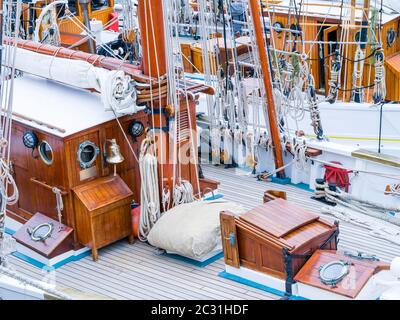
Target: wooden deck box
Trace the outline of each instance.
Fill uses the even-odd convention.
[[[57,221],[46,216],[40,213],[37,213],[28,221],[15,233],[13,235],[17,242],[25,246],[46,258],[50,259],[73,249],[73,236],[72,238],[73,229],[65,225],[61,224]]]
[[[283,199],[277,199],[265,203],[239,216],[226,212],[221,212],[220,218],[221,222],[221,233],[224,250],[225,264],[238,268],[241,266],[277,277],[291,283],[294,276],[317,249],[336,250],[337,244],[338,226],[322,220],[319,216],[309,212]]]
[[[133,193],[118,175],[100,178],[79,186],[73,189],[75,195],[74,200],[77,238],[80,243],[91,248],[93,260],[97,260],[98,256],[97,249],[105,246],[122,238],[129,237],[129,241],[133,242],[131,215],[131,204],[133,197]]]

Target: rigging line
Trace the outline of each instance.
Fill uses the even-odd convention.
[[[228,91],[229,81],[230,68],[229,61],[229,56],[227,42],[226,28],[225,11],[224,4],[224,0],[219,0],[220,14],[222,14],[223,32],[223,36],[225,52],[225,69],[226,87],[226,91]]]
[[[12,64],[10,78],[10,88],[8,93],[8,97],[7,104],[8,102],[7,111],[7,116],[8,122],[7,120],[6,125],[4,128],[4,133],[8,134],[7,155],[7,161],[9,162],[10,157],[11,133],[12,115],[13,99],[14,81],[16,68],[15,70],[15,62],[17,49],[16,51],[15,49],[19,33],[20,19],[19,19],[21,12],[21,0],[18,0],[16,4],[17,8],[16,9],[16,18],[14,36],[14,47],[12,59]],[[2,156],[5,157],[4,150]]]
[[[155,59],[156,67],[158,82],[159,104],[160,112],[161,110],[162,99],[161,92],[161,82],[160,80],[163,75],[160,75],[160,70],[159,65],[158,56],[159,55],[155,54]],[[155,40],[155,32],[153,18],[152,6],[151,6],[149,2],[150,14],[150,20],[153,42],[154,49],[157,54],[157,44]],[[161,176],[161,188],[163,191],[164,183],[164,171],[163,164],[160,166]],[[164,155],[163,150],[163,142],[161,139],[160,144],[161,161],[163,162]],[[163,132],[162,125],[162,121],[160,121],[160,135],[162,136]],[[163,6],[162,1],[159,5]],[[152,88],[150,88],[150,92],[152,92]],[[169,39],[165,39],[166,42]],[[149,1],[151,0],[146,0]]]
[[[274,81],[274,75],[272,71],[273,70],[270,53],[270,47],[268,42],[267,31],[267,27],[265,22],[263,10],[261,10],[261,17],[263,24],[264,32],[263,32],[265,35],[265,43],[267,51],[269,67],[271,71],[271,78],[272,84]],[[270,19],[269,25],[270,35],[272,28],[271,21]],[[260,4],[260,8],[263,8],[262,0],[259,0]]]

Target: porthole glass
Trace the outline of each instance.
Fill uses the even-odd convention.
[[[301,28],[299,24],[292,24],[290,27],[290,28],[292,31],[293,36],[296,38],[300,36],[301,34],[302,29]]]
[[[276,33],[279,34],[282,32],[283,27],[282,23],[278,22],[275,22],[273,25],[273,27]]]
[[[396,36],[396,32],[392,28],[387,31],[387,44],[388,48],[391,48],[393,45],[395,41]]]
[[[39,145],[39,152],[40,156],[44,163],[48,164],[46,165],[51,165],[53,162],[53,151],[50,145],[47,141],[42,141]]]
[[[360,42],[361,36],[360,31],[359,31],[355,33],[354,37],[354,41],[356,42]]]
[[[94,143],[90,141],[85,141],[79,145],[77,156],[77,159],[80,164],[81,168],[85,169],[88,168],[93,165],[99,153],[99,149],[97,145]]]
[[[324,265],[322,265],[319,270],[319,275],[321,282],[327,285],[331,285],[334,286],[342,280],[349,272],[349,263],[341,261],[334,261]]]

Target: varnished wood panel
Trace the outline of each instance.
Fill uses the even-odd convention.
[[[383,263],[372,261],[366,261],[350,258],[341,253],[335,251],[317,250],[295,277],[296,281],[335,293],[355,299],[366,283],[376,271],[389,268],[389,265]],[[319,277],[319,267],[338,260],[345,261],[351,263],[349,272],[337,286],[326,285],[322,283]]]
[[[328,249],[336,249],[336,237],[332,237],[337,227],[320,219],[317,215],[308,212],[282,199],[276,199],[268,202],[235,218],[234,215],[228,216],[221,214],[221,231],[223,235],[225,258],[226,263],[232,265],[230,257],[234,251],[238,250],[240,265],[261,272],[283,279],[287,278],[287,269],[285,251],[290,255],[307,255],[303,257],[292,257],[290,268],[292,274],[296,274],[314,251],[321,248]],[[228,231],[237,233],[237,249],[228,246],[226,238]],[[229,219],[222,219],[222,217],[229,217]]]
[[[132,227],[130,206],[132,199],[132,192],[118,175],[100,178],[74,188],[74,206],[76,214],[76,228],[78,241],[82,244],[92,248],[92,255],[94,260],[97,260],[97,249],[128,236],[132,239]]]

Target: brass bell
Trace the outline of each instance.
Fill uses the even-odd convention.
[[[120,146],[116,143],[116,139],[107,139],[105,142],[103,147],[105,159],[107,163],[115,165],[114,166],[114,176],[116,176],[116,164],[122,163],[125,160],[120,151]],[[106,148],[108,142],[110,144],[108,149]]]

